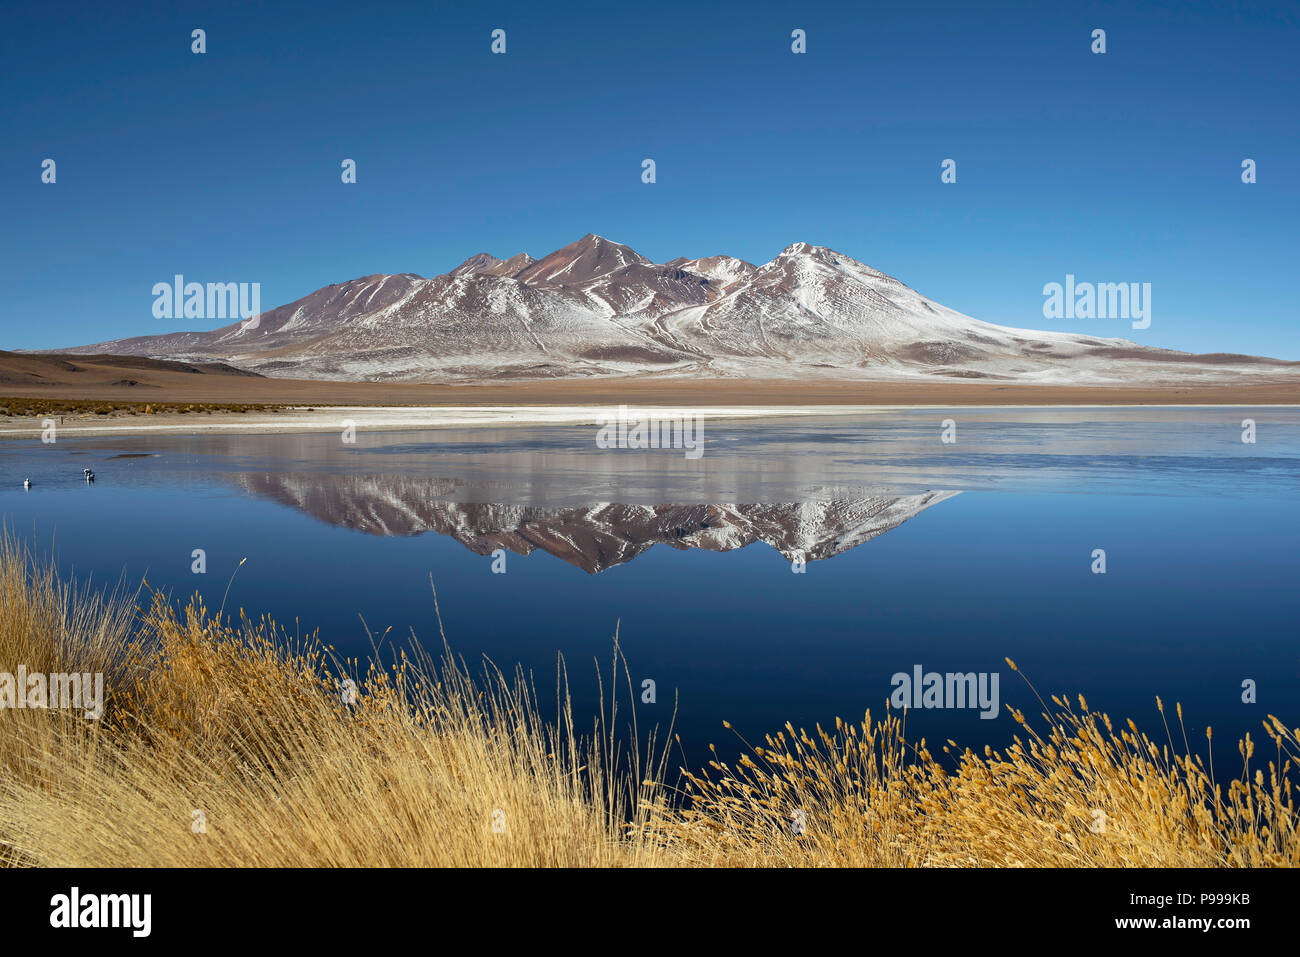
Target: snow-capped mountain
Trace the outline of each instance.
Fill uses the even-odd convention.
[[[440,276],[373,275],[330,286],[263,314],[257,323],[236,323],[208,332],[181,332],[119,340],[59,351],[140,355],[187,361],[221,361],[261,374],[324,379],[416,379],[449,381],[647,374],[688,377],[916,379],[1088,384],[1215,383],[1243,376],[1300,379],[1300,363],[1224,354],[1199,356],[1083,334],[1017,329],[981,322],[927,299],[898,280],[829,248],[796,242],[761,267],[724,255],[654,264],[627,246],[591,234],[540,259],[521,253],[504,260],[481,252]]]

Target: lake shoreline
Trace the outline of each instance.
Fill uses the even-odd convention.
[[[292,407],[263,412],[131,413],[30,416],[0,418],[0,439],[40,438],[50,418],[56,422],[57,435],[116,435],[245,433],[270,434],[327,433],[347,429],[392,432],[432,429],[499,428],[530,426],[596,426],[618,415],[620,405],[556,405],[462,406],[348,406]],[[773,421],[795,418],[839,418],[893,413],[995,409],[1110,409],[1238,409],[1293,408],[1297,405],[1278,403],[1192,403],[959,405],[931,404],[834,405],[830,404],[773,405],[674,405],[625,403],[628,415],[664,418],[697,417],[704,420]]]

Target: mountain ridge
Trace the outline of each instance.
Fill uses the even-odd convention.
[[[1001,326],[969,317],[928,299],[892,276],[825,246],[797,241],[760,266],[724,255],[655,263],[625,245],[591,233],[537,260],[522,251],[504,260],[485,252],[473,254],[448,272],[428,278],[411,273],[369,275],[330,285],[261,314],[256,323],[234,322],[216,329],[134,337],[52,351],[70,354],[126,354],[189,362],[221,362],[269,376],[376,381],[409,380],[458,382],[630,375],[745,378],[856,378],[875,381],[967,379],[991,382],[1088,385],[1150,383],[1219,384],[1240,377],[1300,378],[1300,363],[1225,353],[1203,356],[1146,346],[1124,338]]]

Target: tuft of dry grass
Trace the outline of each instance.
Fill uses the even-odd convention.
[[[619,700],[636,701],[617,646],[590,732],[577,731],[562,663],[557,666],[556,718],[543,721],[539,693],[521,670],[507,676],[489,665],[478,678],[448,651],[436,662],[414,649],[385,665],[340,660],[316,640],[292,641],[268,620],[231,622],[195,600],[180,610],[160,594],[99,594],[67,584],[7,538],[0,538],[0,671],[103,671],[107,706],[102,720],[86,720],[79,711],[0,710],[0,863],[19,866],[1292,866],[1300,862],[1292,788],[1298,733],[1271,717],[1264,727],[1277,752],[1256,768],[1253,740],[1240,743],[1241,774],[1223,784],[1191,749],[1149,740],[1131,722],[1117,730],[1107,716],[1057,698],[1043,708],[1041,732],[1017,711],[1023,731],[1005,751],[942,748],[940,756],[905,738],[903,717],[893,714],[806,732],[787,725],[731,766],[719,760],[668,785],[665,754],[632,727],[627,744],[620,743]]]
[[[1300,864],[1293,785],[1300,733],[1270,714],[1264,726],[1276,752],[1265,768],[1251,768],[1256,744],[1249,736],[1239,744],[1241,776],[1222,787],[1200,757],[1150,739],[1131,721],[1117,731],[1107,714],[1090,711],[1082,694],[1077,709],[1059,697],[1040,714],[1045,730],[1037,731],[1021,711],[1011,712],[1023,731],[1006,750],[961,751],[950,739],[942,750],[947,760],[938,760],[924,743],[909,745],[897,714],[875,722],[869,712],[856,726],[837,719],[834,730],[796,731],[790,724],[740,759],[736,768],[714,759],[706,772],[686,774],[692,805],[664,828],[664,837],[695,862],[715,866],[1277,867]]]
[[[518,672],[512,680],[493,672],[477,684],[449,654],[438,668],[403,654],[388,670],[372,664],[361,674],[314,641],[293,643],[269,621],[226,623],[195,600],[179,613],[159,593],[134,619],[121,601],[78,606],[71,593],[8,542],[0,551],[0,580],[6,613],[0,619],[0,671],[24,662],[31,671],[104,670],[109,704],[102,721],[87,721],[80,712],[0,710],[6,773],[0,776],[0,844],[9,863],[40,866],[336,866],[433,865],[607,866],[654,862],[662,852],[634,835],[647,810],[616,750],[577,734],[566,711],[558,725],[540,722],[535,692]],[[71,654],[80,633],[89,639],[81,658]]]

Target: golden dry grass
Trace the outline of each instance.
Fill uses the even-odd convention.
[[[834,866],[1234,867],[1295,866],[1300,860],[1292,786],[1298,733],[1271,716],[1264,726],[1277,751],[1266,767],[1252,769],[1255,745],[1249,737],[1239,745],[1243,771],[1224,788],[1200,758],[1150,740],[1131,722],[1116,731],[1107,715],[1089,711],[1081,695],[1078,711],[1057,697],[1041,715],[1046,731],[1036,732],[1022,713],[1012,711],[1024,730],[1005,751],[960,752],[951,740],[943,749],[946,760],[936,760],[924,743],[909,745],[897,715],[850,725],[837,719],[834,731],[786,728],[732,766],[713,761],[709,774],[688,774],[689,788],[698,798],[669,834],[693,862],[713,865]],[[803,835],[790,838],[795,811],[801,811]]]
[[[131,595],[98,596],[62,582],[9,540],[0,541],[0,671],[103,671],[108,709],[98,722],[76,711],[0,710],[0,862],[20,866],[1175,866],[1283,866],[1300,862],[1292,789],[1297,732],[1269,718],[1270,755],[1261,767],[1252,741],[1241,742],[1237,774],[1223,781],[1181,742],[1154,743],[1130,724],[1116,730],[1106,716],[1054,699],[1036,732],[1021,713],[1022,733],[1006,751],[941,751],[907,741],[898,715],[806,733],[788,726],[730,767],[719,761],[670,785],[653,739],[620,745],[618,701],[632,699],[617,653],[591,733],[577,733],[561,667],[555,720],[543,721],[539,694],[523,675],[487,671],[477,680],[449,653],[439,662],[402,654],[387,669],[337,660],[327,646],[289,640],[268,621],[229,622],[194,602],[180,611],[156,594],[137,612]],[[355,681],[355,702],[341,683]]]

